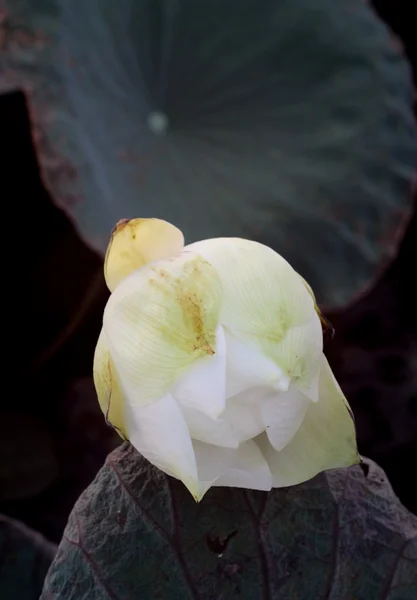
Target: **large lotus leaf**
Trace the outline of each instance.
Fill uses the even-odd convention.
[[[45,577],[56,551],[56,546],[46,540],[38,533],[18,522],[0,514],[0,600],[38,600],[41,593]]]
[[[76,144],[73,133],[74,121],[61,78],[62,62],[59,50],[60,37],[59,13],[56,0],[0,0],[0,92],[8,92],[18,89],[23,89],[28,99],[31,112],[33,131],[33,138],[37,148],[44,178],[54,198],[60,206],[70,211],[81,185],[81,180],[75,180],[75,169],[83,160]]]
[[[72,214],[82,235],[96,248],[104,250],[111,229],[121,217],[162,217],[180,226],[188,241],[221,235],[250,237],[268,243],[284,255],[312,283],[320,302],[336,307],[344,304],[370,282],[393,252],[410,208],[409,184],[415,159],[416,138],[411,109],[410,73],[388,30],[363,0],[177,0],[173,2],[158,0],[5,0],[9,11],[5,21],[4,86],[19,83],[30,91],[39,146],[47,180],[56,200]]]
[[[82,495],[74,507],[56,556],[47,576],[41,600],[157,600],[231,600],[235,599],[348,600],[414,600],[417,596],[417,518],[406,511],[393,493],[382,470],[370,461],[366,461],[363,471],[359,466],[327,472],[302,485],[266,493],[230,488],[212,488],[200,504],[196,504],[183,485],[154,468],[127,443],[112,453],[92,484]]]

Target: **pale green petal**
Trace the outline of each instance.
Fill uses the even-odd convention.
[[[318,307],[317,306],[315,295],[309,283],[300,275],[299,276],[313,300],[316,307],[316,312]]]
[[[132,405],[127,397],[126,414],[126,426],[131,444],[151,463],[164,472],[182,481],[197,500],[199,496],[199,488],[196,461],[190,435],[185,421],[177,404],[171,395],[167,394],[159,400],[146,406]]]
[[[197,464],[200,483],[200,500],[211,486],[235,487],[268,491],[272,488],[272,480],[270,470],[261,452],[253,441],[249,441],[240,445],[238,449],[229,449],[212,446],[198,442],[193,443]]]
[[[295,435],[302,423],[310,404],[310,400],[292,384],[288,392],[276,393],[265,398],[261,404],[261,412],[262,418],[269,441],[275,450],[283,450]]]
[[[323,341],[322,328],[318,315],[315,313],[313,318],[307,323],[303,325],[291,328],[277,350],[278,360],[286,362],[288,375],[292,380],[295,386],[314,402],[318,400],[318,395],[320,364],[322,355]]]
[[[243,340],[257,345],[263,353],[274,361],[293,382],[314,399],[316,389],[310,389],[311,383],[317,375],[322,351],[322,332],[319,318],[316,312],[313,298],[300,277],[284,259],[270,248],[256,242],[235,238],[219,238],[194,243],[184,248],[199,254],[213,265],[219,274],[224,290],[224,299],[220,316],[220,323],[226,327],[236,336]]]
[[[209,444],[230,448],[237,448],[239,444],[239,440],[233,431],[231,425],[223,417],[216,419],[211,418],[205,414],[195,409],[188,407],[184,407],[180,405],[181,410],[186,422],[192,438]]]
[[[105,257],[104,272],[106,282],[109,289],[113,291],[120,282],[131,273],[152,261],[174,255],[181,251],[184,245],[184,238],[182,232],[172,224],[159,219],[146,219],[136,218],[121,221],[117,224],[112,233]]]
[[[213,419],[217,418],[225,409],[226,399],[226,343],[224,331],[222,326],[218,326],[216,332],[216,350],[215,354],[198,359],[178,380],[171,388],[171,392],[176,401],[180,403],[182,407],[188,407],[196,409],[202,412]]]
[[[222,416],[230,425],[234,434],[240,442],[246,441],[260,434],[265,428],[261,413],[261,402],[272,393],[270,388],[262,387],[257,387],[246,390],[228,399],[226,404],[226,408]]]
[[[288,377],[284,375],[279,366],[272,360],[262,353],[258,345],[240,339],[225,329],[227,349],[227,371],[226,394],[228,398],[252,387],[265,385],[277,390],[282,389],[288,389],[290,381]]]
[[[216,354],[216,330],[218,325],[222,294],[222,286],[216,271],[209,263],[199,256],[190,252],[185,252],[170,259],[156,261],[136,271],[121,282],[110,297],[104,312],[103,326],[111,355],[123,389],[132,404],[145,404],[160,398],[197,360]]]
[[[122,437],[126,437],[124,421],[124,397],[113,365],[110,356],[104,332],[101,330],[94,354],[93,373],[94,382],[100,407],[108,422],[112,424],[115,429]]]
[[[316,301],[315,295],[311,287],[305,279],[300,276],[300,278],[303,282],[305,286],[312,298],[314,302],[315,309],[319,317],[320,321],[321,322],[323,331],[331,330],[333,329],[331,325],[331,324],[322,313]]]
[[[259,436],[256,441],[268,462],[273,476],[273,487],[283,487],[298,484],[308,480],[324,470],[349,466],[359,462],[359,457],[357,449],[354,423],[348,409],[348,404],[335,379],[328,364],[327,359],[323,356],[321,364],[319,386],[319,398],[318,402],[310,404],[302,424],[289,444],[280,452],[274,450],[270,444],[266,433]]]

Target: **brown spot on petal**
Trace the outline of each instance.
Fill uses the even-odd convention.
[[[126,228],[130,229],[130,234],[131,232],[132,239],[136,239],[136,227],[142,222],[146,221],[146,219],[141,219],[137,218],[133,219],[125,219],[118,220],[118,222],[112,231],[111,237],[113,238],[116,233],[119,233]]]
[[[215,354],[215,332],[218,320],[219,304],[217,297],[209,292],[215,274],[212,266],[200,257],[196,257],[184,264],[180,276],[174,276],[168,268],[158,267],[154,268],[155,277],[149,278],[149,284],[163,295],[169,295],[175,302],[175,308],[178,312],[177,316],[181,324],[174,328],[165,327],[161,330],[165,338],[169,339],[173,343],[181,347],[186,351],[198,356],[211,355]]]

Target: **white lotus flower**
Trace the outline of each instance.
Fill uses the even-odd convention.
[[[354,424],[347,402],[333,375],[322,350],[322,331],[320,319],[311,288],[279,254],[257,242],[233,238],[209,239],[184,247],[182,233],[169,223],[155,219],[136,219],[119,223],[114,230],[106,256],[105,275],[111,294],[104,313],[103,324],[94,359],[94,377],[100,405],[109,420],[153,465],[184,483],[197,501],[213,486],[231,486],[262,490],[298,484],[327,469],[347,466],[358,462]]]

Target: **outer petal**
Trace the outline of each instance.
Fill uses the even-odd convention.
[[[280,451],[284,449],[294,436],[302,423],[311,401],[293,385],[288,392],[276,393],[265,398],[261,404],[261,413],[266,432],[270,443],[274,449]]]
[[[301,426],[289,444],[280,452],[275,451],[270,444],[266,434],[259,436],[256,441],[268,462],[273,476],[273,487],[283,487],[298,484],[312,478],[321,471],[348,466],[359,462],[354,425],[346,400],[331,371],[326,358],[322,357],[319,386],[320,392],[319,402],[310,404],[303,422]]]
[[[303,278],[302,278],[300,274],[300,278],[303,282],[306,288],[310,294],[314,302],[315,309],[318,315],[324,331],[331,330],[333,329],[330,322],[325,318],[320,309],[317,303],[314,292],[308,282]]]
[[[195,362],[173,386],[171,392],[177,402],[178,402],[184,407],[194,408],[214,419],[218,417],[224,410],[226,401],[226,342],[222,326],[218,326],[216,330],[216,350],[215,354],[201,358]]]
[[[182,232],[172,224],[159,219],[137,219],[123,220],[117,224],[112,233],[105,257],[104,272],[107,285],[111,292],[130,273],[152,261],[174,255],[182,250],[184,243],[184,238]]]
[[[154,465],[169,475],[181,480],[195,498],[199,499],[199,488],[196,461],[189,431],[180,410],[171,395],[167,394],[156,402],[145,406],[134,406],[127,399],[126,414],[126,426],[130,441],[137,450]]]
[[[126,437],[124,421],[124,397],[113,365],[111,359],[103,330],[102,329],[97,343],[94,356],[93,373],[94,381],[99,403],[107,421],[111,423],[118,433]]]
[[[132,404],[146,404],[163,396],[178,379],[199,359],[212,356],[217,352],[216,337],[222,294],[222,287],[215,269],[201,257],[190,252],[184,252],[172,258],[154,262],[133,273],[119,284],[109,299],[104,314],[103,325],[112,359],[124,392]]]
[[[219,321],[241,340],[257,344],[259,348],[281,368],[299,388],[308,390],[318,373],[320,357],[322,352],[322,332],[319,318],[315,310],[315,303],[303,280],[283,258],[271,249],[257,242],[235,238],[220,238],[206,240],[189,245],[185,249],[198,253],[214,266],[220,277],[224,291],[224,300]],[[313,400],[316,392],[314,388],[310,393]]]
[[[200,500],[211,486],[223,486],[262,490],[269,491],[272,486],[272,480],[270,470],[262,454],[256,444],[252,440],[240,445],[238,449],[229,449],[212,446],[198,442],[193,443],[198,469],[200,484]]]
[[[316,312],[314,316],[308,323],[290,328],[276,351],[277,360],[283,365],[285,371],[291,379],[295,386],[314,402],[318,401],[318,387],[320,366],[323,344],[323,335],[320,320]]]

